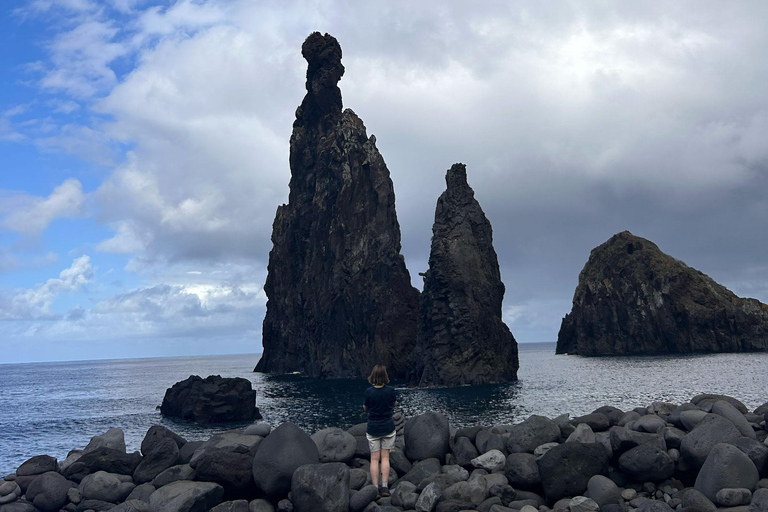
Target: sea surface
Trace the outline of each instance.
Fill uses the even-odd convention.
[[[168,387],[192,375],[249,378],[257,392],[257,404],[265,420],[274,426],[286,421],[294,422],[310,433],[329,426],[347,427],[364,421],[361,404],[367,383],[364,379],[344,380],[315,380],[297,376],[270,376],[251,372],[260,357],[256,354],[112,360],[0,365],[0,477],[15,470],[23,462],[34,455],[47,454],[63,460],[71,449],[82,449],[91,438],[114,426],[124,430],[129,452],[137,449],[150,426],[160,423],[190,440],[201,440],[232,427],[220,426],[207,428],[161,418],[158,408]],[[434,409],[446,414],[453,426],[506,424],[521,421],[533,413],[553,417],[567,412],[574,416],[588,413],[605,404],[627,410],[656,401],[682,403],[703,392],[728,394],[742,400],[751,410],[768,401],[768,353],[635,357],[587,358],[554,354],[555,343],[519,344],[519,383],[452,388],[412,389],[397,384],[401,406],[406,417]]]

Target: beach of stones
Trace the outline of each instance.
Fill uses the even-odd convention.
[[[163,512],[383,512],[407,510],[449,512],[471,511],[488,512],[631,512],[712,511],[768,512],[768,450],[767,437],[768,402],[751,412],[737,398],[705,393],[681,405],[658,402],[626,412],[606,405],[587,415],[571,418],[567,413],[552,419],[536,415],[516,424],[452,429],[446,416],[432,411],[406,419],[396,412],[397,447],[390,453],[389,496],[384,498],[370,480],[368,447],[364,422],[347,430],[329,428],[310,434],[289,422],[272,429],[266,422],[218,434],[205,441],[187,441],[163,426],[151,426],[138,451],[128,454],[122,430],[114,428],[93,438],[84,449],[71,451],[63,462],[45,454],[30,458],[0,483],[0,512],[68,511]]]

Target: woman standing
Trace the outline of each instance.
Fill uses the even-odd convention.
[[[375,365],[368,379],[372,386],[365,390],[364,410],[368,412],[368,418],[366,434],[371,453],[370,471],[372,484],[378,486],[380,496],[385,497],[390,496],[388,485],[388,478],[390,470],[389,453],[395,444],[396,434],[393,416],[393,410],[396,403],[396,391],[392,386],[388,386],[389,380],[385,365]],[[381,482],[379,486],[379,473],[381,473]]]

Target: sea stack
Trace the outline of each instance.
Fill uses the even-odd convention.
[[[768,306],[755,299],[741,298],[703,273],[664,253],[652,242],[624,230],[593,250],[581,273],[573,300],[572,311],[563,319],[555,352],[589,356],[662,354],[673,353],[762,351],[768,350]]]
[[[402,255],[400,229],[395,210],[395,197],[388,169],[376,146],[374,136],[368,137],[362,120],[350,109],[342,110],[341,92],[337,85],[344,72],[341,47],[333,36],[316,32],[308,37],[302,47],[302,54],[308,63],[306,87],[307,93],[297,111],[290,143],[290,191],[288,204],[278,207],[274,223],[265,291],[268,297],[267,310],[263,325],[263,355],[254,371],[274,373],[300,372],[309,376],[327,378],[364,376],[378,363],[387,365],[391,377],[405,376],[409,359],[416,341],[419,292],[413,287]]]
[[[505,288],[501,280],[497,256],[492,244],[492,228],[468,183],[465,164],[452,165],[446,175],[447,188],[437,201],[428,269],[424,278],[424,288],[420,300],[419,337],[415,360],[415,378],[421,386],[450,386],[506,382],[516,380],[519,366],[517,344],[512,334],[502,320],[502,304]]]

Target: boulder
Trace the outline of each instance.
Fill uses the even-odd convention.
[[[463,466],[467,466],[471,465],[471,460],[477,457],[479,453],[472,441],[467,437],[458,437],[454,443],[452,451],[456,464]]]
[[[152,484],[156,489],[174,481],[185,480],[195,480],[195,470],[188,464],[179,465],[173,466],[163,471],[152,480]]]
[[[411,278],[401,254],[401,236],[395,208],[394,188],[386,165],[376,146],[375,136],[368,137],[363,121],[350,109],[342,110],[341,92],[337,84],[344,72],[341,47],[335,37],[314,32],[302,44],[302,53],[308,64],[306,85],[307,93],[296,113],[290,144],[291,181],[288,204],[279,206],[274,220],[267,278],[263,288],[268,298],[262,330],[263,355],[254,370],[269,373],[301,372],[314,378],[367,377],[374,364],[386,365],[390,378],[406,377],[417,336],[419,291],[411,285]]]
[[[111,512],[150,512],[150,508],[148,502],[143,501],[139,500],[128,500],[112,508],[108,509]]]
[[[761,488],[756,490],[753,494],[751,503],[749,508],[749,512],[768,512],[768,488]]]
[[[344,463],[311,464],[300,466],[293,475],[291,486],[291,498],[295,512],[347,512],[349,508],[349,469]]]
[[[599,413],[605,415],[609,420],[611,426],[617,425],[620,420],[624,414],[624,412],[617,408],[612,406],[601,406],[592,413]]]
[[[133,473],[133,479],[137,484],[150,482],[163,471],[177,464],[179,456],[179,448],[176,440],[170,437],[165,437],[154,441],[147,446],[148,451]]]
[[[645,501],[637,508],[635,512],[673,512],[673,509],[667,504],[663,501],[657,500],[649,500],[651,499]]]
[[[536,456],[528,453],[513,453],[506,457],[505,466],[505,475],[510,485],[516,488],[525,489],[536,489],[541,483],[541,479]]]
[[[405,453],[409,460],[416,461],[433,458],[445,461],[445,456],[449,451],[449,441],[450,433],[448,419],[445,415],[431,411],[410,418],[406,421],[404,434],[405,438]]]
[[[600,507],[595,501],[590,498],[583,496],[576,496],[570,500],[569,505],[569,512],[597,512]]]
[[[89,451],[82,454],[80,458],[65,469],[62,473],[64,476],[76,482],[80,482],[84,476],[98,471],[102,471],[126,475],[132,475],[143,459],[138,451],[129,454],[122,451],[103,446]]]
[[[589,480],[587,486],[587,496],[596,502],[600,508],[613,504],[618,504],[622,497],[621,491],[616,484],[608,477],[601,475],[594,475]]]
[[[580,273],[571,312],[564,317],[558,336],[556,353],[580,354],[584,356],[653,354],[703,352],[739,352],[768,350],[768,308],[758,300],[741,298],[709,277],[661,251],[653,242],[624,231],[615,235],[592,251],[588,261]]]
[[[471,461],[471,463],[474,467],[483,469],[489,472],[503,469],[505,466],[505,455],[500,451],[495,449],[484,453]]]
[[[131,493],[127,496],[126,501],[136,500],[143,501],[148,503],[151,495],[159,486],[155,488],[154,484],[146,483],[145,484],[141,484],[135,487]]]
[[[168,438],[172,439],[180,450],[187,442],[187,440],[165,427],[160,425],[154,425],[149,428],[141,444],[141,452],[145,457],[151,452],[154,445],[160,440]]]
[[[691,467],[698,469],[702,467],[710,452],[718,443],[729,443],[741,437],[740,433],[733,423],[722,417],[714,414],[709,414],[690,432],[684,438],[681,443],[680,449],[681,455]],[[710,498],[714,499],[714,493]]]
[[[317,447],[310,437],[294,424],[285,421],[273,431],[260,444],[253,461],[253,478],[257,488],[273,500],[284,497],[291,490],[291,478],[295,470],[300,466],[307,464],[316,464],[320,461]]]
[[[667,419],[667,421],[673,425],[678,428],[684,428],[680,416],[682,412],[689,410],[699,410],[694,404],[688,403],[684,403],[680,405],[675,409],[671,412]]]
[[[688,431],[692,431],[703,419],[707,417],[707,413],[699,409],[683,411],[679,414],[680,422],[683,428]]]
[[[59,466],[56,458],[46,455],[38,455],[29,459],[20,465],[16,471],[16,476],[25,476],[40,475],[47,472],[59,472]]]
[[[432,512],[442,497],[442,491],[438,485],[433,482],[424,488],[418,498],[415,505],[415,510],[418,512]]]
[[[741,412],[729,402],[724,400],[717,400],[712,406],[712,413],[719,415],[732,422],[742,435],[751,439],[756,439],[755,432],[750,424]]]
[[[166,417],[175,418],[187,421],[205,424],[249,421],[262,418],[255,404],[256,394],[252,387],[251,382],[243,378],[223,378],[217,375],[208,376],[204,379],[193,374],[188,378],[175,384],[166,391],[161,407],[161,414]]]
[[[548,503],[553,504],[563,497],[580,495],[587,489],[587,485],[591,477],[598,474],[606,475],[608,471],[608,454],[600,444],[565,443],[551,449],[538,460],[538,465],[544,491]]]
[[[311,438],[317,446],[319,455],[319,459],[321,463],[328,462],[346,462],[352,459],[355,455],[356,441],[354,436],[339,428],[327,428],[314,433]]]
[[[43,512],[54,512],[59,510],[68,503],[68,490],[76,485],[58,473],[50,471],[38,476],[29,484],[25,494],[26,500],[32,504],[38,509]],[[4,505],[0,507],[4,511],[10,505]]]
[[[609,438],[613,454],[618,456],[628,450],[644,444],[653,444],[661,448],[665,447],[664,441],[659,435],[634,431],[624,427],[615,426],[611,428],[609,432]]]
[[[509,453],[514,453],[525,452],[532,453],[537,446],[547,443],[555,441],[560,437],[560,428],[551,420],[542,416],[532,415],[527,419],[511,428],[507,442],[507,449]]]
[[[712,501],[715,502],[717,494],[722,488],[745,488],[751,491],[755,489],[759,476],[756,467],[746,454],[733,445],[720,443],[714,446],[698,474],[694,487]]]
[[[359,491],[351,495],[349,499],[349,508],[350,512],[362,512],[368,505],[376,500],[378,496],[378,490],[377,486],[371,484],[361,488]],[[394,492],[393,494],[393,500],[394,498]]]
[[[579,423],[576,427],[574,431],[570,434],[566,440],[567,442],[595,443],[595,434],[591,428],[585,423]]]
[[[199,461],[195,469],[195,480],[214,482],[219,484],[225,489],[225,499],[251,497],[253,485],[253,458],[248,454],[214,451],[205,454]]]
[[[467,181],[466,165],[457,162],[448,170],[445,178],[447,187],[437,201],[428,269],[424,275],[424,285],[419,304],[418,342],[414,354],[415,380],[422,386],[443,386],[474,385],[515,381],[519,365],[517,343],[509,329],[502,319],[502,303],[505,291],[501,278],[497,255],[493,247],[491,226]]]
[[[267,423],[262,422],[258,422],[248,426],[243,431],[243,435],[250,435],[262,437],[266,437],[271,431],[271,425]]]
[[[715,512],[717,509],[716,505],[708,498],[704,494],[693,488],[686,488],[679,492],[674,494],[673,497],[678,499],[681,501],[681,505],[686,509],[693,510],[697,510],[703,512]]]
[[[275,512],[275,507],[268,500],[262,499],[257,499],[249,502],[249,512]]]
[[[734,507],[746,505],[749,505],[752,497],[752,493],[749,489],[743,488],[723,488],[717,492],[715,499],[715,503],[723,507]]]
[[[491,429],[482,429],[476,436],[475,445],[479,453],[482,454],[491,450],[497,450],[504,451],[506,448],[506,444],[505,439]]]
[[[633,481],[642,482],[660,482],[672,477],[675,471],[675,464],[667,452],[651,444],[644,444],[631,449],[622,454],[618,460],[618,467],[624,473]]]
[[[742,437],[730,442],[735,446],[745,453],[755,465],[761,477],[768,475],[768,446],[753,439],[745,437]]]
[[[78,490],[84,500],[95,500],[109,502],[114,504],[124,501],[136,487],[129,477],[125,475],[118,475],[99,471],[85,476],[79,485]]]
[[[575,425],[585,424],[594,432],[606,431],[610,428],[611,422],[605,414],[599,412],[595,412],[575,418],[570,422]]]
[[[247,500],[236,500],[232,501],[227,501],[220,504],[212,508],[209,512],[250,512],[249,503]]]
[[[213,436],[198,447],[190,459],[189,464],[194,468],[201,457],[207,453],[216,452],[223,452],[245,454],[249,454],[254,455],[263,438],[253,435],[245,435],[237,431],[228,431]],[[180,460],[182,459],[180,452]]]
[[[423,479],[442,473],[442,467],[440,462],[436,457],[419,461],[414,464],[413,465],[411,470],[400,479],[409,482],[415,485],[419,485]]]
[[[740,413],[745,414],[749,411],[742,402],[735,398],[726,395],[716,394],[700,394],[693,397],[690,402],[702,409],[709,412],[716,401],[725,401],[733,405]]]
[[[149,503],[151,512],[187,512],[208,511],[223,501],[224,490],[220,485],[209,482],[175,481],[155,491],[150,497]]]
[[[639,432],[656,433],[661,428],[666,427],[666,421],[654,414],[648,414],[642,416],[633,422],[633,426],[632,430],[641,431]]]
[[[126,452],[126,446],[124,436],[124,432],[118,428],[110,428],[103,434],[92,437],[90,441],[83,451],[86,453],[102,448],[109,448],[124,453]]]

